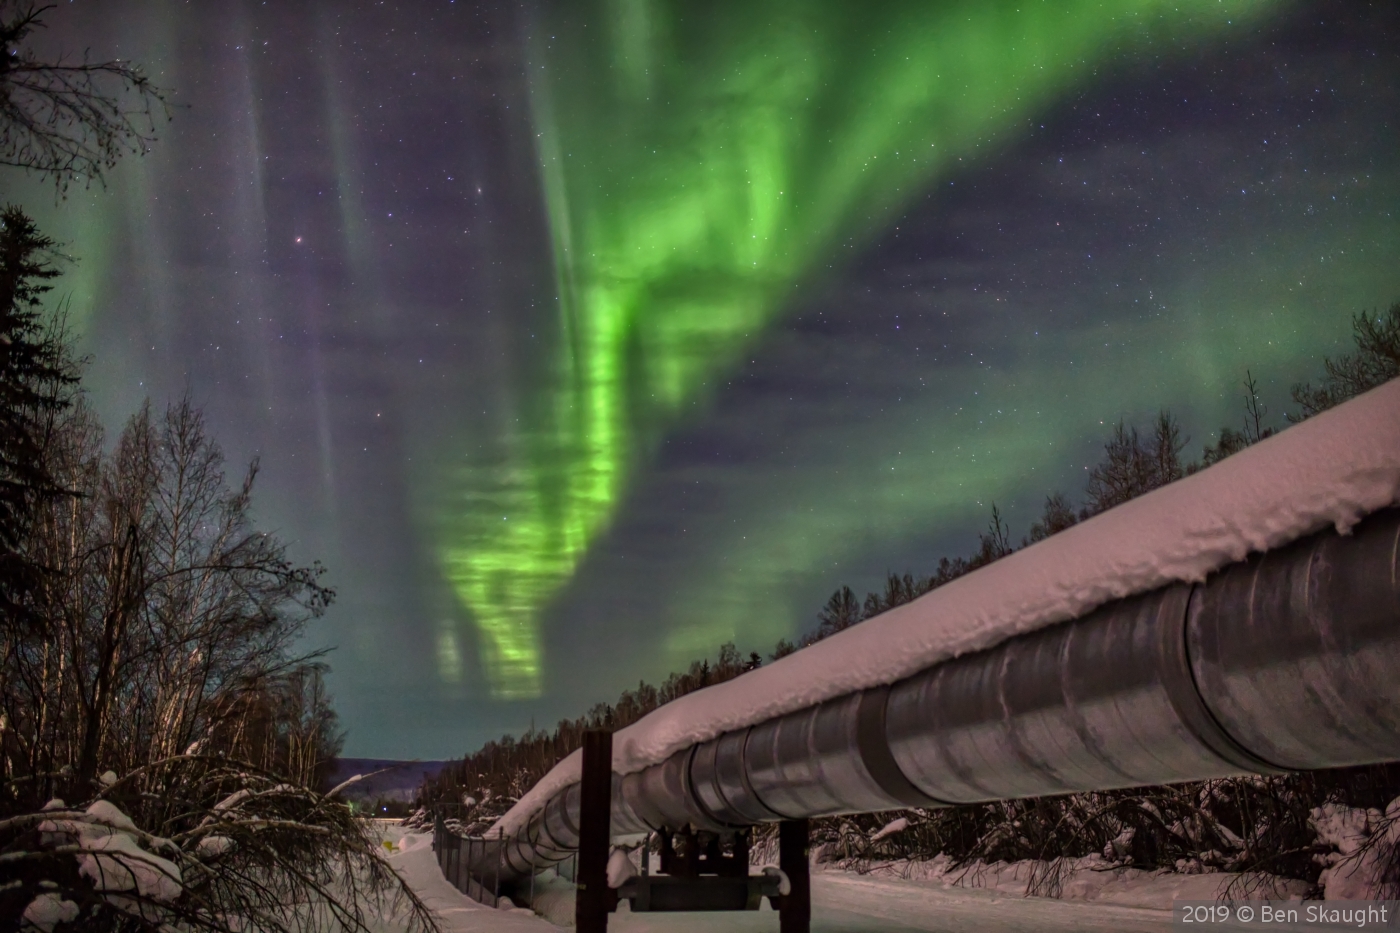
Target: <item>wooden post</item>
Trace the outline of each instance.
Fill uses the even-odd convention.
[[[611,732],[602,730],[588,730],[583,733],[581,774],[578,859],[576,869],[576,933],[606,933],[609,913],[612,906],[607,880],[607,867],[610,845],[610,821],[612,770]]]
[[[780,933],[809,933],[811,913],[810,886],[808,857],[809,823],[807,819],[785,820],[779,824],[779,868],[787,876],[790,886],[790,892],[782,897],[780,911]]]

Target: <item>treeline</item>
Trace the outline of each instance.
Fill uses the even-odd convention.
[[[1353,807],[1379,814],[1400,794],[1400,768],[1376,767],[1224,780],[1141,790],[1010,801],[929,811],[876,814],[814,821],[813,833],[826,858],[861,868],[879,860],[944,855],[959,863],[1040,859],[1047,865],[1030,882],[1035,893],[1057,893],[1065,859],[1095,855],[1107,863],[1185,871],[1228,870],[1316,880],[1332,856],[1312,821],[1318,807]],[[1041,513],[1017,544],[996,505],[972,555],[942,559],[928,575],[889,574],[882,589],[859,598],[849,586],[838,587],[817,614],[815,627],[796,641],[780,640],[767,659],[774,660],[884,612],[1092,516],[1211,465],[1275,433],[1252,373],[1245,373],[1242,423],[1222,428],[1215,443],[1204,445],[1198,461],[1184,457],[1188,442],[1174,417],[1164,410],[1144,429],[1119,423],[1106,441],[1100,461],[1091,468],[1080,506],[1058,491],[1046,497]],[[579,746],[583,729],[625,727],[673,698],[742,675],[765,661],[756,651],[743,658],[731,642],[721,647],[717,660],[694,661],[687,672],[673,674],[658,688],[643,682],[611,704],[599,704],[579,719],[561,721],[553,731],[537,730],[491,742],[423,786],[419,803],[460,818],[463,832],[481,832],[560,760]],[[1400,302],[1379,314],[1361,313],[1352,320],[1356,352],[1324,361],[1321,381],[1295,385],[1290,394],[1297,407],[1286,419],[1297,422],[1400,375]],[[902,815],[904,829],[882,835],[876,831]]]

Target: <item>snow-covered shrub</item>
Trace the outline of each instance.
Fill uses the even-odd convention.
[[[133,929],[202,931],[263,930],[273,933],[369,932],[372,920],[395,903],[406,910],[411,930],[434,930],[427,910],[383,858],[368,823],[355,817],[344,802],[226,759],[178,756],[98,784],[96,798],[72,807],[56,799],[42,809],[0,819],[0,851],[7,853],[0,882],[0,917],[21,918],[26,927],[51,933]]]
[[[419,807],[401,821],[401,825],[409,829],[417,831],[430,830],[432,827],[432,818],[426,807]]]
[[[1393,899],[1400,896],[1400,796],[1382,811],[1376,808],[1364,809],[1329,803],[1312,810],[1309,821],[1325,851],[1314,857],[1323,867],[1318,882],[1327,900]]]

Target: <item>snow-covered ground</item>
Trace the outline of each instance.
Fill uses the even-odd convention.
[[[1400,502],[1400,380],[1395,380],[1256,444],[1200,472],[1118,506],[892,610],[734,680],[681,697],[614,735],[613,770],[624,775],[650,766],[691,745],[846,693],[896,681],[945,660],[991,647],[1014,636],[1087,613],[1102,604],[1179,581],[1199,581],[1221,567],[1329,527],[1344,533],[1367,514]],[[553,796],[579,779],[581,757],[577,751],[560,762],[499,821],[494,830],[513,836]]]
[[[1011,893],[997,888],[1017,884],[1010,876],[983,887],[958,887],[928,872],[923,879],[908,880],[883,873],[860,875],[838,871],[818,871],[813,874],[813,933],[1020,933],[1139,933],[1166,933],[1173,928],[1171,910],[1126,906],[1134,901],[1167,904],[1174,894],[1193,898],[1210,896],[1201,892],[1215,880],[1202,875],[1191,890],[1161,889],[1161,882],[1140,878],[1102,893],[1096,902],[1021,897],[1024,881]],[[497,910],[481,906],[453,888],[439,872],[431,847],[431,834],[406,833],[397,826],[387,826],[386,838],[396,846],[388,859],[437,914],[443,933],[539,933],[561,929],[525,909]],[[757,912],[630,914],[624,904],[608,925],[616,933],[777,933],[778,915],[765,906]],[[1252,928],[1246,925],[1214,924],[1212,929],[1233,933]],[[564,922],[569,915],[566,901],[554,904],[554,916]],[[383,933],[395,933],[395,924],[386,921]],[[1184,876],[1175,876],[1169,884],[1182,885]]]
[[[1071,860],[1061,877],[1060,898],[1067,902],[1083,901],[1154,910],[1169,910],[1175,900],[1211,901],[1219,898],[1239,875],[1216,872],[1190,874],[1163,870],[1151,871],[1109,865],[1093,857]],[[884,863],[871,866],[866,877],[907,881],[923,886],[959,890],[971,889],[1022,898],[1035,870],[1044,875],[1045,863],[1027,861],[986,864],[979,862],[955,868],[945,856],[930,860]],[[1305,882],[1294,879],[1273,878],[1268,896],[1275,899],[1301,899],[1311,887]],[[849,878],[853,873],[831,868],[823,873]]]

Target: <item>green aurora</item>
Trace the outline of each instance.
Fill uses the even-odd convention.
[[[542,694],[541,614],[612,519],[634,471],[667,431],[705,404],[706,393],[785,310],[797,290],[879,229],[900,205],[974,155],[982,156],[1062,95],[1126,54],[1188,54],[1202,42],[1264,9],[1260,0],[1164,2],[861,4],[780,0],[704,4],[702,17],[680,3],[617,0],[555,6],[533,25],[529,66],[532,118],[553,248],[558,311],[529,391],[521,393],[509,428],[468,457],[458,452],[433,501],[441,570],[478,629],[481,658],[493,697],[524,700]],[[455,625],[445,621],[439,634],[439,675],[450,681],[461,679],[461,653]]]

